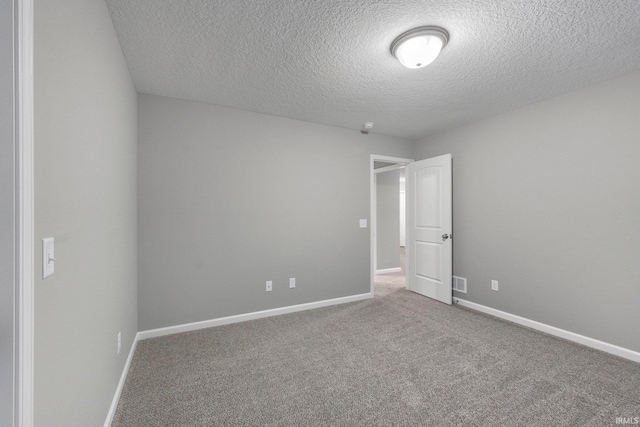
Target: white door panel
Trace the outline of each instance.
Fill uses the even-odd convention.
[[[413,291],[448,304],[452,304],[452,240],[451,154],[448,154],[409,164],[406,169],[407,237],[406,251],[407,263],[407,287]]]

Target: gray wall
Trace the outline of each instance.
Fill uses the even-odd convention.
[[[0,426],[13,426],[13,411],[14,407],[13,392],[14,368],[14,290],[15,283],[14,268],[15,264],[14,247],[14,221],[15,217],[14,180],[14,83],[13,78],[14,66],[13,43],[13,0],[0,0]]]
[[[400,231],[399,227],[400,219],[400,208],[399,204],[400,196],[400,170],[376,173],[376,228],[377,262],[376,269],[380,270],[400,267]]]
[[[468,294],[457,294],[461,298],[640,352],[640,291],[640,199],[638,191],[640,180],[640,73],[635,73],[421,140],[417,145],[416,160],[447,153],[453,153],[454,245],[454,274],[468,278]],[[490,291],[490,279],[499,280],[500,292]]]
[[[136,107],[137,97],[105,4],[103,0],[59,0],[35,2],[35,277],[35,426],[87,427],[103,425],[136,332]],[[54,276],[41,280],[41,238],[55,237],[56,261]],[[117,334],[122,331],[122,351],[117,355]]]
[[[138,195],[139,329],[145,330],[273,308],[365,293],[370,291],[369,229],[359,229],[359,218],[369,218],[369,162],[371,153],[405,157],[413,154],[413,143],[407,140],[371,134],[366,136],[357,131],[259,114],[216,106],[148,95],[139,95]],[[298,287],[289,290],[287,280],[296,277]],[[273,292],[265,292],[266,280],[273,280]]]

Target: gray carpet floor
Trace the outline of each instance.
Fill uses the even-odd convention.
[[[442,304],[408,291],[391,274],[380,278],[374,299],[152,339],[139,341],[114,419],[112,427],[179,426],[615,426],[617,417],[640,417],[640,364],[616,357],[460,307]]]

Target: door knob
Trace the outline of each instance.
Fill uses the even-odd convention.
[[[449,234],[443,234],[442,237],[443,241],[445,241],[450,237]]]

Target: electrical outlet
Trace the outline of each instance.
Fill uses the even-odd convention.
[[[499,287],[498,282],[497,280],[491,280],[491,289],[494,291],[499,291]]]
[[[121,332],[118,332],[117,339],[117,353],[120,354],[121,348]]]
[[[272,281],[267,281],[266,284],[266,290],[267,292],[272,291]]]
[[[289,287],[291,288],[295,288],[296,284],[295,283],[295,278],[290,278],[289,281]]]

